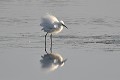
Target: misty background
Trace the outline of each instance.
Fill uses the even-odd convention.
[[[48,80],[60,80],[64,79],[69,80],[77,79],[84,80],[119,80],[120,78],[120,62],[119,64],[120,58],[120,9],[119,11],[120,4],[120,0],[0,0],[0,80],[34,80],[43,80],[41,79]],[[44,49],[44,38],[45,32],[41,31],[40,20],[44,14],[49,13],[55,15],[59,20],[63,20],[69,29],[65,29],[59,34],[53,36],[53,52],[61,54],[63,57],[68,59],[64,66],[62,68],[58,68],[56,71],[46,74],[42,72],[41,66],[40,62],[41,56],[45,54]],[[47,48],[49,49],[50,46],[49,37],[47,37]]]

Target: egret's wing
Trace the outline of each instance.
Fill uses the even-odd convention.
[[[54,23],[59,22],[57,18],[56,17],[49,14],[47,14],[47,15],[43,17],[41,21],[42,21],[40,25],[40,26],[50,28],[55,28],[54,25]]]

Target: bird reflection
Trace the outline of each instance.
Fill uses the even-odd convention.
[[[43,55],[45,56],[41,56],[42,58],[40,61],[42,65],[41,67],[46,70],[51,71],[52,71],[56,70],[59,66],[62,67],[67,60],[68,59],[63,59],[63,58],[60,54],[56,53],[52,53],[48,54],[49,53],[45,54]]]

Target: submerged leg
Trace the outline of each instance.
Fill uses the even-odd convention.
[[[45,52],[48,53],[46,49],[46,37],[48,33],[46,33],[45,38]]]
[[[52,54],[52,33],[50,36],[51,41],[51,45],[50,50]]]

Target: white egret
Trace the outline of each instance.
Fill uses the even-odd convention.
[[[68,29],[65,25],[63,21],[61,20],[62,21],[58,21],[58,20],[55,16],[49,14],[45,15],[44,17],[42,17],[40,26],[44,27],[41,29],[45,31],[43,32],[47,32],[45,36],[45,51],[47,54],[46,45],[46,37],[49,32],[51,35],[50,34],[51,44],[51,48],[50,49],[52,54],[52,34],[55,34],[56,34],[62,31],[63,27],[66,27]]]
[[[49,69],[49,71],[53,71],[59,67],[59,66],[62,67],[66,61],[68,59],[63,60],[63,57],[59,54],[55,54],[51,53],[49,54],[45,54],[44,56],[40,56],[43,58],[39,61],[42,63],[42,68],[47,69]]]

